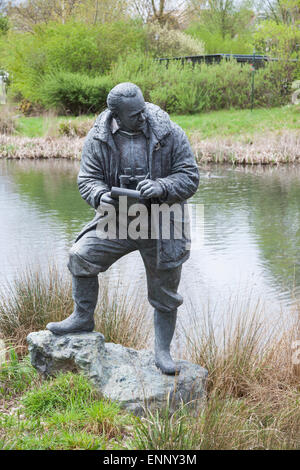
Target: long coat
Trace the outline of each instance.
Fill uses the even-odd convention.
[[[181,203],[182,209],[188,198],[196,192],[199,184],[199,171],[193,153],[186,135],[178,125],[171,121],[167,113],[154,104],[146,103],[145,115],[148,123],[149,135],[148,143],[149,169],[150,180],[159,180],[164,189],[164,200],[151,199],[153,203],[164,202],[170,205],[174,203]],[[78,186],[82,197],[88,204],[97,209],[102,195],[110,190],[112,186],[119,186],[120,163],[119,154],[113,139],[111,128],[112,113],[106,108],[98,117],[93,127],[86,137],[83,148],[80,171],[78,177]],[[161,234],[157,241],[158,245],[157,254],[157,268],[162,269],[167,269],[179,266],[189,258],[190,241],[184,233],[182,239],[162,239]],[[97,212],[94,219],[86,225],[77,237],[76,242],[87,232],[95,228],[100,219],[101,215]],[[170,225],[175,223],[171,213]]]

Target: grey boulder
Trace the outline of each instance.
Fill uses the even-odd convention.
[[[205,403],[205,388],[207,371],[200,366],[186,361],[178,361],[181,367],[180,375],[176,376],[163,375],[156,367],[153,352],[146,350],[136,350],[112,343],[105,343],[103,334],[94,332],[90,333],[68,334],[60,337],[46,330],[30,333],[27,338],[32,365],[46,377],[60,371],[82,371],[93,383],[102,396],[117,402],[124,408],[138,415],[142,415],[147,407],[153,411],[164,407],[169,403],[170,411],[175,411],[180,405],[185,404],[195,411]]]

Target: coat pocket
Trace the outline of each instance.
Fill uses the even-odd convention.
[[[160,235],[158,247],[159,247],[159,257],[161,263],[171,263],[179,261],[186,256],[190,248],[190,238],[189,221],[184,213],[179,217],[176,213],[172,212],[170,214],[170,238],[164,238],[162,232],[162,227],[160,227]],[[182,203],[182,211],[184,206]]]

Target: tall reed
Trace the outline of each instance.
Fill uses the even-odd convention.
[[[73,304],[71,294],[71,284],[70,279],[62,275],[55,266],[49,266],[47,270],[28,268],[22,272],[18,273],[14,280],[2,289],[0,293],[0,332],[3,339],[14,347],[18,354],[23,355],[27,350],[26,337],[30,332],[44,329],[47,323],[51,321],[60,321],[72,312]]]
[[[33,331],[43,330],[48,322],[62,320],[72,313],[73,307],[71,277],[62,273],[54,266],[50,266],[44,272],[39,266],[36,270],[29,268],[18,274],[14,280],[0,291],[0,333],[5,342],[13,346],[19,355],[25,354],[27,350],[26,336]],[[99,299],[95,315],[96,331],[103,333],[107,342],[113,342],[138,349],[145,346],[149,337],[149,324],[146,317],[147,308],[136,296],[129,296],[121,286],[120,281],[113,288],[108,277],[100,275],[99,282],[100,286]]]

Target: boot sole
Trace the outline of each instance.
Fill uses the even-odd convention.
[[[79,330],[65,331],[53,331],[53,330],[46,327],[50,332],[56,335],[61,336],[68,334],[88,333],[93,332],[94,328],[90,329]]]
[[[172,371],[164,369],[164,368],[159,365],[159,363],[155,362],[156,367],[165,375],[169,375],[172,376],[179,375],[180,373],[180,369],[181,371],[180,367],[179,369],[172,370]]]

